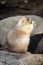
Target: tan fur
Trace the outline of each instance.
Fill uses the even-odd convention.
[[[14,28],[14,29],[9,32],[7,38],[7,43],[8,47],[11,51],[18,52],[26,52],[28,48],[30,38],[30,34],[32,31],[34,27],[34,23],[36,23],[30,19],[32,18],[24,17],[20,19],[20,22],[19,20],[17,24]]]

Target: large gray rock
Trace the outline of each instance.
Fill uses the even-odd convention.
[[[33,55],[35,54],[25,53],[13,53],[4,51],[0,51],[0,65],[43,65],[43,55],[39,55],[37,54]]]
[[[0,21],[0,42],[2,46],[6,41],[6,37],[8,33],[12,28],[13,30],[14,25],[15,26],[22,16],[13,16],[15,17],[10,17]],[[35,27],[33,31],[33,34],[31,35],[39,34],[43,33],[43,18],[42,18],[38,16],[32,15],[24,15],[30,17],[35,21],[37,25]]]

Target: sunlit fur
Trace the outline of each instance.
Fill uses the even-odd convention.
[[[8,49],[14,52],[27,52],[28,47],[30,39],[30,34],[32,31],[34,27],[35,22],[31,20],[32,19],[28,17],[24,17],[20,19],[15,27],[8,33],[7,40]]]

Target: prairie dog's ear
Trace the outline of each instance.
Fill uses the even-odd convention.
[[[23,21],[26,17],[23,16],[18,22],[19,25],[21,25]]]

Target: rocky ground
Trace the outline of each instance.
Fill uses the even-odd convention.
[[[0,65],[43,65],[43,55],[41,55],[39,54],[40,55],[36,54],[36,55],[29,53],[13,53],[4,51],[0,51]]]

